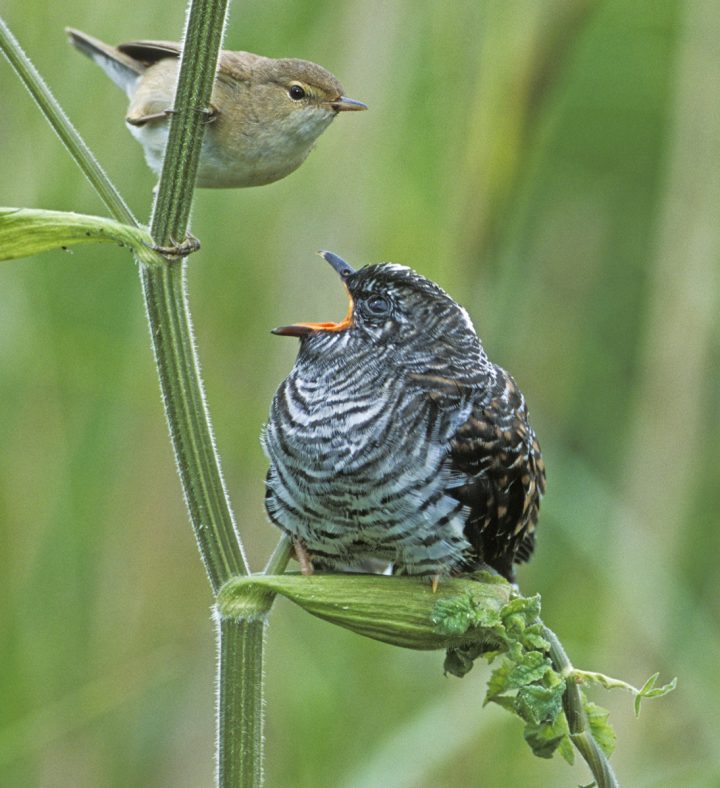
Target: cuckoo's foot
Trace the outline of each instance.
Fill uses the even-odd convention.
[[[312,575],[314,572],[312,561],[309,553],[303,543],[299,540],[295,540],[293,541],[296,558],[299,564],[302,575],[307,576]]]

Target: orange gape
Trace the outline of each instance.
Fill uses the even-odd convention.
[[[348,294],[349,302],[348,311],[342,321],[336,323],[330,322],[301,322],[294,325],[316,330],[339,332],[352,326],[353,313],[354,305],[352,297]]]
[[[307,335],[313,332],[340,332],[353,326],[354,307],[354,303],[351,295],[348,290],[349,305],[347,313],[343,320],[337,323],[331,322],[301,322],[286,326],[283,326],[273,329],[273,334],[286,336],[294,336],[298,337]]]

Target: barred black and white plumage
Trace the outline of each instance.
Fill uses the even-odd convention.
[[[270,519],[294,540],[298,554],[317,568],[340,570],[365,565],[391,564],[396,572],[438,576],[471,569],[484,563],[513,580],[513,564],[531,557],[540,500],[546,476],[539,446],[529,422],[524,398],[512,377],[488,359],[466,311],[435,284],[405,266],[385,263],[354,270],[335,254],[322,253],[343,278],[351,299],[347,317],[340,323],[302,323],[275,329],[275,333],[300,337],[300,348],[294,368],[275,394],[262,441],[270,460],[265,504]]]

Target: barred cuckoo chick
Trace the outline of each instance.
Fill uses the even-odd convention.
[[[388,263],[366,266],[357,271],[332,252],[321,253],[343,280],[350,300],[347,316],[339,323],[299,323],[274,329],[275,334],[300,338],[299,350],[295,365],[274,396],[262,441],[270,461],[265,503],[269,518],[292,539],[302,570],[347,570],[391,565],[395,573],[442,577],[488,565],[508,579],[514,580],[514,564],[528,560],[533,550],[540,499],[545,487],[545,472],[539,444],[529,423],[525,400],[513,377],[488,359],[467,312],[437,285],[406,266]]]

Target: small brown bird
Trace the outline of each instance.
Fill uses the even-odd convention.
[[[308,155],[316,140],[340,111],[366,110],[366,104],[346,97],[340,83],[329,71],[312,62],[296,59],[273,59],[250,53],[222,50],[220,57],[217,77],[207,114],[209,122],[204,136],[197,178],[197,186],[217,188],[259,186],[281,179],[298,168]],[[157,174],[161,170],[179,68],[180,44],[162,41],[136,41],[113,47],[77,30],[67,28],[66,32],[75,47],[99,65],[130,99],[126,122],[131,133],[143,146],[147,163]]]
[[[514,564],[528,560],[533,550],[540,499],[545,487],[545,468],[522,393],[511,375],[488,359],[467,313],[440,287],[409,268],[387,262],[356,270],[332,252],[321,253],[343,279],[350,301],[348,313],[340,323],[300,323],[275,329],[274,333],[301,339],[295,366],[274,397],[262,441],[271,463],[267,477],[266,508],[271,520],[293,539],[304,573],[315,567],[338,570],[392,563],[395,572],[440,577],[487,564],[512,581]]]

